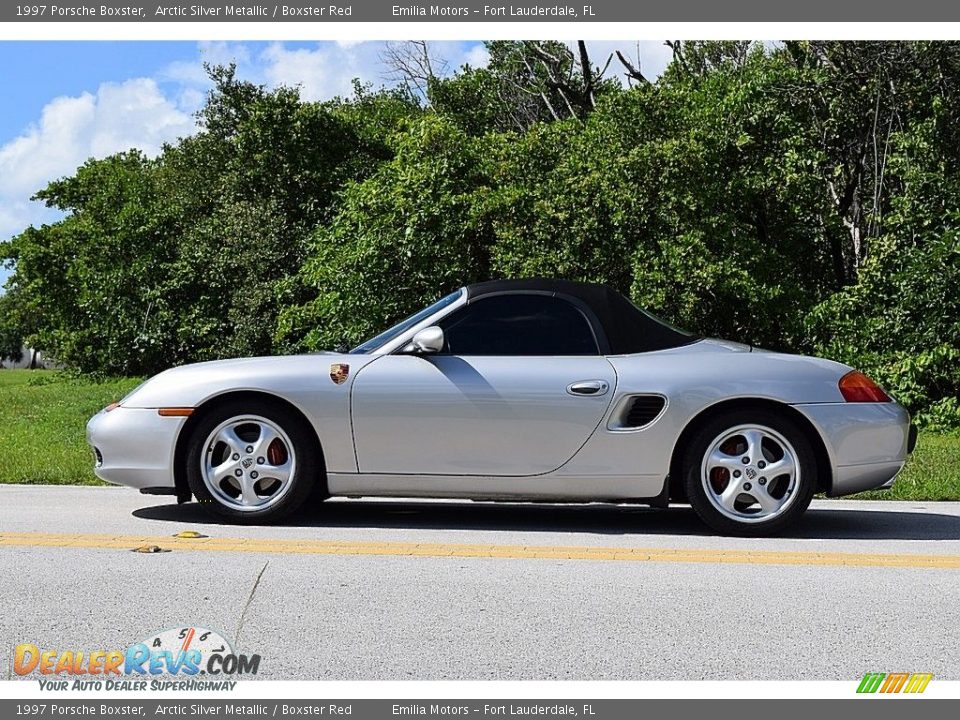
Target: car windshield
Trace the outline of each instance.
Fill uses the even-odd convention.
[[[460,297],[463,291],[460,289],[446,296],[424,309],[412,315],[385,331],[366,341],[349,352],[352,354],[369,354],[391,341],[406,331],[440,310],[450,305]]]

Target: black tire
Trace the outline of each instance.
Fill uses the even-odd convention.
[[[325,494],[324,474],[322,456],[315,436],[300,416],[279,404],[264,400],[232,400],[224,403],[205,413],[193,428],[187,444],[186,459],[186,478],[191,491],[199,503],[212,513],[238,523],[253,524],[276,522],[299,509],[309,497],[322,499]],[[279,500],[263,509],[241,510],[226,505],[211,492],[204,480],[203,471],[205,444],[209,436],[222,424],[232,419],[253,416],[264,418],[280,428],[290,441],[295,459],[294,469],[285,492]]]
[[[682,465],[683,486],[690,504],[699,517],[710,527],[721,534],[747,537],[770,536],[779,534],[796,524],[808,507],[818,486],[817,467],[815,452],[805,433],[794,420],[779,413],[763,408],[750,409],[746,408],[718,415],[710,419],[700,427],[687,446]],[[762,426],[775,431],[792,445],[799,471],[796,486],[790,494],[792,498],[782,512],[765,520],[737,520],[722,513],[710,498],[702,476],[702,466],[706,454],[711,451],[711,444],[726,431],[745,425]]]

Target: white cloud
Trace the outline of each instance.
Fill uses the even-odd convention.
[[[101,157],[135,147],[150,155],[158,154],[163,143],[194,131],[194,121],[166,98],[152,79],[141,78],[119,83],[104,83],[93,93],[52,99],[43,109],[40,120],[26,129],[21,135],[0,147],[0,202],[21,201],[46,185],[49,181],[70,173],[90,157]]]
[[[465,53],[462,63],[474,68],[480,68],[484,67],[489,63],[490,57],[486,47],[481,44],[477,44]]]
[[[202,61],[216,65],[235,63],[241,66],[252,62],[251,50],[248,46],[242,43],[217,41],[199,42],[198,46]]]
[[[10,199],[0,196],[0,240],[5,240],[21,232],[30,225],[37,225],[54,222],[61,215],[58,211],[47,208],[41,203],[32,202],[25,199]],[[0,294],[3,294],[3,286],[10,274],[0,259]]]
[[[0,203],[0,240],[4,240],[15,235],[32,223],[37,224],[55,221],[58,215],[57,211],[46,208],[42,203],[34,203],[24,199],[16,200],[5,200]]]
[[[431,51],[446,61],[446,73],[451,74],[460,69],[463,65],[468,64],[474,68],[485,67],[489,62],[489,54],[481,42],[448,41],[430,42]]]
[[[238,78],[271,87],[281,86],[300,87],[301,95],[305,100],[326,100],[338,96],[352,95],[354,77],[366,83],[382,84],[382,65],[380,60],[383,44],[372,42],[329,42],[312,44],[306,47],[293,47],[281,42],[273,42],[258,50],[244,43],[199,43],[197,58],[175,62],[164,68],[158,75],[159,80],[177,85],[178,103],[182,109],[193,112],[201,105],[204,95],[211,85],[203,64],[219,65],[236,64]]]
[[[392,83],[389,69],[383,64],[384,43],[378,42],[358,43],[324,43],[312,48],[288,48],[281,43],[270,44],[256,59],[257,67],[251,68],[255,76],[258,71],[267,85],[300,86],[302,97],[308,100],[323,100],[338,96],[352,96],[354,79],[377,86]],[[452,41],[430,42],[431,52],[450,73],[467,63],[474,67],[485,67],[490,57],[481,43]]]
[[[250,48],[242,43],[216,42],[201,42],[197,44],[198,57],[172,62],[158,72],[157,78],[162,81],[168,81],[186,86],[207,85],[208,79],[204,64],[217,65],[225,65],[234,64],[242,71],[248,71],[254,66]]]
[[[347,96],[352,94],[352,80],[357,77],[367,81],[376,70],[378,58],[375,50],[368,44],[345,47],[338,45],[325,45],[312,49],[302,48],[288,49],[281,43],[272,43],[260,54],[259,59],[267,85],[299,86],[302,97],[306,100],[324,100],[336,96]]]
[[[193,119],[162,94],[154,79],[141,78],[119,83],[102,83],[96,92],[52,99],[43,109],[39,120],[27,128],[17,137],[0,146],[0,239],[8,239],[28,226],[54,222],[60,214],[29,198],[53,180],[70,174],[90,157],[99,158],[136,147],[149,155],[157,155],[164,143],[196,131]],[[0,267],[0,286],[9,274]]]

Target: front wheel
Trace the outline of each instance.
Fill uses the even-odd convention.
[[[193,430],[187,449],[187,481],[197,500],[219,515],[244,523],[268,522],[278,520],[299,508],[310,494],[321,471],[319,453],[310,431],[296,415],[285,408],[263,401],[237,401],[226,403],[203,417]]]
[[[706,524],[723,534],[758,536],[776,534],[795,524],[808,507],[817,486],[817,466],[814,452],[802,429],[790,419],[769,410],[738,410],[709,420],[693,438],[685,455],[683,468],[686,493],[693,509]]]

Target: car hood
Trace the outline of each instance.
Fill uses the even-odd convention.
[[[305,355],[254,357],[212,361],[185,365],[170,369],[150,378],[121,401],[121,406],[134,408],[193,407],[213,396],[229,391],[265,391],[285,395],[306,390],[313,386],[338,388],[329,377],[332,365],[345,364],[349,366],[349,372],[353,374],[377,356],[355,355],[327,352]]]

